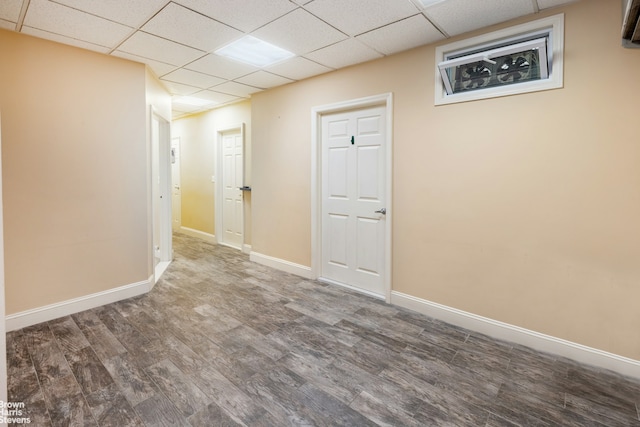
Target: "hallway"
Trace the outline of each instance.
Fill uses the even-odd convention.
[[[174,236],[175,259],[151,293],[9,333],[8,342],[9,401],[25,402],[32,426],[299,426],[355,426],[378,425],[405,426],[639,426],[640,382],[494,340],[337,287],[324,285],[250,262],[245,254],[178,234]]]

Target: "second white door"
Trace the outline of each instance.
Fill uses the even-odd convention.
[[[374,107],[322,116],[322,218],[321,223],[322,255],[321,278],[351,286],[372,294],[383,296],[385,292],[385,265],[386,161],[386,107]]]
[[[243,156],[243,143],[242,132],[238,131],[225,132],[222,136],[222,174],[223,184],[222,235],[222,239],[220,243],[240,249],[242,249],[244,239],[243,232],[243,191],[239,188],[243,186],[243,167],[244,163]]]

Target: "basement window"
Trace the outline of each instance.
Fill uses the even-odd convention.
[[[476,100],[558,88],[563,87],[563,26],[564,16],[562,14],[551,17],[436,48],[436,105]]]

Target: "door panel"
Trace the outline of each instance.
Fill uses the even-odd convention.
[[[243,167],[243,144],[241,132],[229,132],[222,135],[222,174],[223,183],[222,238],[221,243],[240,249],[244,241],[243,230],[243,195],[240,189],[243,185],[243,178],[244,174]]]
[[[385,184],[386,111],[384,106],[322,116],[322,201],[321,240],[322,252],[321,277],[358,288],[374,294],[384,295],[385,237],[385,215],[374,212],[385,207]]]

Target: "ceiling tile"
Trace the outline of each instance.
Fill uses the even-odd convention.
[[[421,14],[366,33],[355,38],[360,41],[382,53],[388,55],[440,40],[444,39],[442,33],[438,30]]]
[[[240,97],[247,98],[253,93],[261,91],[261,89],[239,83],[233,82],[227,82],[220,85],[211,88],[210,90]]]
[[[183,104],[173,100],[172,103],[172,112],[185,113],[193,113],[202,110],[202,106],[195,106],[187,104]]]
[[[0,3],[0,20],[4,20],[15,23],[18,21],[22,5],[22,0],[2,0]]]
[[[0,28],[4,29],[9,30],[15,31],[16,25],[16,23],[0,19]]]
[[[146,64],[153,72],[157,77],[161,77],[170,72],[176,69],[176,66],[145,58],[135,55],[120,51],[113,51],[112,55],[133,61]]]
[[[234,79],[258,70],[258,68],[222,57],[214,54],[209,54],[187,65],[185,68],[196,71],[228,79]]]
[[[332,71],[332,69],[305,58],[301,57],[296,57],[265,69],[271,72],[294,80],[300,80],[317,75]]]
[[[354,36],[419,13],[417,7],[407,0],[315,0],[304,7],[316,16],[345,33]]]
[[[236,79],[236,83],[237,82],[264,89],[286,84],[293,82],[293,80],[264,71],[261,70],[238,79]]]
[[[205,51],[210,51],[222,46],[237,38],[241,37],[243,33],[235,29],[178,5],[174,3],[170,3],[148,22],[142,28],[143,31]]]
[[[270,22],[294,9],[296,6],[287,0],[244,0],[240,1],[236,0],[175,0],[180,4],[247,33]]]
[[[435,4],[425,9],[424,13],[437,25],[445,31],[449,36],[453,36],[502,22],[534,12],[533,5],[531,0],[485,0],[479,1],[457,0],[449,0]]]
[[[200,91],[193,94],[191,96],[204,99],[209,100],[216,104],[222,104],[232,102],[243,98],[239,97],[209,90],[203,90],[205,91]]]
[[[537,0],[538,6],[540,10],[558,6],[577,1],[578,0]]]
[[[136,28],[142,25],[167,3],[167,0],[146,0],[142,1],[122,0],[56,0],[57,3],[63,4],[88,13],[95,15]]]
[[[298,9],[261,28],[253,33],[254,36],[288,50],[297,54],[304,54],[332,44],[347,38],[347,36],[309,13],[302,9]]]
[[[382,55],[354,39],[349,39],[313,52],[304,56],[310,59],[326,66],[334,68],[340,68],[382,57]]]
[[[109,52],[110,48],[90,43],[56,34],[25,26],[23,26],[21,32],[30,35],[40,38],[53,41],[64,44],[98,52],[105,54]]]
[[[109,47],[113,47],[131,33],[132,29],[126,26],[45,0],[31,0],[23,25],[30,27],[99,45]]]
[[[177,43],[140,31],[138,31],[132,36],[119,46],[118,51],[124,52],[172,65],[181,66],[194,60],[204,55],[204,52]]]
[[[162,80],[161,81],[163,84],[169,91],[173,95],[189,96],[201,90],[201,88],[189,85],[183,84]]]
[[[224,79],[206,74],[181,68],[170,73],[162,77],[162,80],[166,80],[178,83],[188,84],[202,88],[207,88],[224,82]]]

